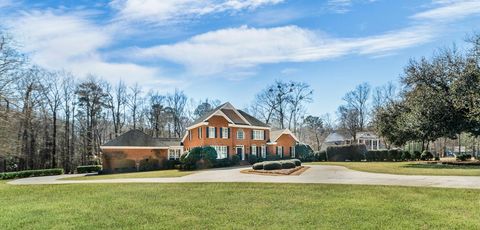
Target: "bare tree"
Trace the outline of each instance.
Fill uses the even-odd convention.
[[[339,118],[341,127],[347,131],[352,137],[355,142],[357,139],[357,132],[361,130],[360,127],[360,117],[359,113],[360,113],[356,108],[342,105],[338,108]]]
[[[291,82],[292,91],[291,92],[290,103],[289,107],[290,113],[288,126],[291,130],[293,125],[293,132],[297,135],[297,126],[301,115],[305,113],[304,106],[305,103],[309,103],[313,101],[312,94],[313,96],[313,91],[308,84],[301,82]]]
[[[167,99],[168,109],[171,115],[173,123],[173,128],[174,136],[177,137],[181,137],[182,133],[185,128],[185,124],[182,122],[185,117],[184,118],[187,99],[187,96],[182,92],[184,91],[175,90],[174,94],[171,94],[167,95]]]
[[[129,88],[130,89],[130,93],[128,95],[128,105],[130,109],[131,113],[131,117],[133,125],[133,129],[137,129],[138,116],[139,110],[139,104],[141,99],[141,95],[142,91],[141,88],[138,83],[134,83],[136,84],[134,86]]]
[[[74,152],[73,143],[74,133],[73,122],[75,95],[74,96],[75,86],[74,77],[70,73],[63,71],[61,74],[61,87],[63,98],[63,106],[64,118],[64,132],[62,152],[62,157],[63,167],[66,172],[73,172],[72,164]],[[72,125],[70,124],[72,120]]]
[[[42,91],[46,99],[47,104],[50,109],[51,113],[52,121],[52,136],[51,159],[51,167],[55,168],[57,164],[57,160],[56,156],[57,150],[57,132],[58,130],[57,125],[58,111],[60,108],[61,103],[63,99],[62,91],[61,86],[61,82],[59,77],[59,73],[51,72],[46,72],[45,77],[43,81],[42,87],[43,87]]]
[[[352,107],[357,111],[354,113],[358,115],[359,128],[360,130],[364,130],[366,126],[368,113],[367,102],[369,98],[370,92],[370,88],[371,88],[368,83],[362,83],[355,88],[355,90],[349,92],[344,96],[343,100],[347,103],[348,107]]]
[[[108,106],[111,111],[112,120],[114,128],[114,133],[116,138],[120,134],[125,123],[126,117],[125,113],[126,109],[127,101],[127,88],[125,84],[120,80],[113,90],[107,89],[108,97]],[[135,110],[137,110],[137,106],[135,103]],[[107,88],[110,88],[109,84]]]

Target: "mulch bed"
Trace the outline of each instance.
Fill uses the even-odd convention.
[[[252,174],[264,175],[275,176],[296,176],[300,175],[308,169],[311,167],[305,166],[300,166],[295,168],[290,169],[270,170],[258,170],[250,169],[242,170],[241,173]]]

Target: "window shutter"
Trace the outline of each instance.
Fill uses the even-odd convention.
[[[251,130],[251,138],[253,141],[254,137],[254,130]]]
[[[230,150],[229,146],[226,147],[227,159],[229,156],[229,148]]]
[[[250,146],[250,154],[252,154],[252,146]]]
[[[263,130],[263,136],[264,134],[263,140],[266,140],[266,132],[267,131]]]
[[[230,138],[231,134],[230,135],[231,131],[231,128],[228,128],[228,138]]]
[[[206,130],[206,138],[209,138],[209,131],[210,127],[207,127]]]
[[[215,132],[214,138],[217,138],[217,127],[214,128]]]
[[[276,149],[275,153],[277,156],[279,152],[278,151],[278,146],[276,146]]]
[[[199,140],[200,138],[200,132],[201,134],[200,128],[197,128],[197,134]]]
[[[223,128],[221,126],[220,128],[219,131],[220,129],[219,137],[222,138],[223,138],[223,130],[222,132]]]

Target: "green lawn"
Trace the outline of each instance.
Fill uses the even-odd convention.
[[[171,184],[81,184],[59,185],[35,185],[13,186],[0,181],[0,229],[178,229],[211,229],[215,228],[232,229],[317,229],[322,228],[347,229],[480,229],[480,201],[476,198],[479,190],[449,189],[408,187],[341,185],[294,184],[213,183]]]
[[[109,179],[132,178],[148,178],[171,177],[179,177],[191,174],[194,172],[186,171],[182,171],[174,169],[172,170],[164,170],[152,171],[144,172],[122,173],[115,174],[99,175],[92,175],[75,177],[67,178],[62,179],[64,180],[88,180]]]
[[[314,162],[308,164],[333,165],[337,165],[346,167],[350,169],[354,170],[377,173],[399,174],[406,175],[428,175],[451,176],[480,176],[480,166],[463,166],[441,165],[437,165],[427,164],[416,162]]]

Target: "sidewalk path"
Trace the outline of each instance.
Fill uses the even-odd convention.
[[[84,180],[59,180],[57,179],[79,176],[77,175],[67,175],[27,178],[10,181],[9,184],[21,185],[34,184],[70,184],[93,183],[180,183],[203,182],[253,182],[276,183],[313,183],[336,184],[382,185],[415,186],[426,187],[465,188],[471,188],[480,189],[480,177],[472,176],[428,176],[398,175],[374,173],[363,172],[351,170],[341,166],[310,165],[310,169],[306,170],[302,175],[296,176],[273,176],[249,174],[240,173],[240,171],[248,167],[230,168],[204,170],[187,176],[170,178],[142,178],[120,179]]]

